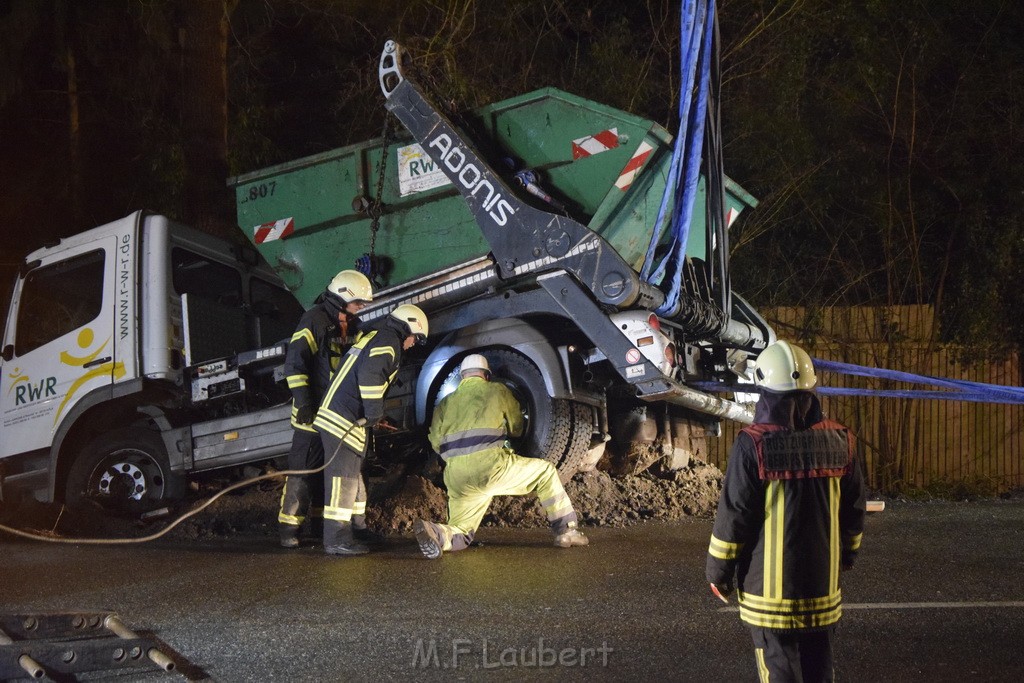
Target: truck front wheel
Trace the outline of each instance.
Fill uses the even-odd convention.
[[[132,517],[177,500],[184,494],[184,476],[171,472],[164,446],[157,433],[143,428],[128,428],[101,435],[83,449],[70,467],[66,484],[66,504],[73,513],[84,515],[98,513],[111,516]]]

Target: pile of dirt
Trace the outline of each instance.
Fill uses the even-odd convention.
[[[411,533],[415,519],[443,521],[447,515],[447,496],[443,490],[424,477],[414,475],[406,477],[401,488],[397,493],[382,500],[372,500],[367,510],[367,525],[376,532],[385,535]]]
[[[613,477],[601,470],[578,475],[566,485],[566,490],[584,526],[620,527],[650,519],[673,520],[689,516],[707,517],[714,514],[721,489],[722,473],[718,468],[695,460],[687,469],[658,476],[649,471],[638,475]],[[537,500],[519,497],[497,497],[493,503],[483,524],[504,527],[546,526],[547,521]]]

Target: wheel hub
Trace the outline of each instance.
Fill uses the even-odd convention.
[[[141,500],[147,490],[147,483],[145,473],[137,466],[129,462],[120,462],[107,468],[100,477],[98,484],[100,494],[122,499]]]

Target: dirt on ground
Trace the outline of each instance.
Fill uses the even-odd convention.
[[[612,475],[602,469],[578,474],[564,485],[584,526],[625,526],[650,519],[672,520],[688,516],[713,516],[721,488],[722,472],[716,467],[693,459],[687,468],[674,472],[649,471],[633,475]],[[175,525],[165,536],[174,539],[201,539],[245,535],[277,535],[276,520],[283,482],[277,479],[269,479],[224,495],[203,510]],[[447,514],[447,498],[439,470],[435,470],[427,476],[409,475],[393,483],[369,480],[370,500],[366,521],[372,530],[382,535],[409,534],[416,518],[445,521]],[[211,481],[193,487],[187,502],[145,522],[98,520],[75,525],[62,510],[45,505],[19,515],[17,526],[78,537],[142,536],[159,532],[177,517],[199,506],[224,487],[224,482]],[[511,527],[544,527],[548,523],[537,498],[501,496],[494,499],[482,526]]]

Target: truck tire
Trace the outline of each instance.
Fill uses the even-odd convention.
[[[566,401],[572,408],[572,414],[573,426],[570,440],[561,462],[557,465],[560,477],[563,484],[569,481],[580,469],[587,458],[591,445],[593,433],[593,408],[589,405],[577,402]]]
[[[541,457],[555,465],[563,482],[568,481],[578,470],[590,444],[592,432],[591,408],[587,405],[563,399],[550,398],[540,371],[530,360],[517,352],[506,350],[486,350],[482,353],[489,361],[493,381],[502,382],[511,390],[522,406],[526,420],[525,436],[512,442],[516,452],[531,457]]]
[[[71,465],[66,482],[65,501],[68,508],[73,514],[94,518],[103,517],[136,517],[144,512],[173,503],[184,495],[185,483],[183,474],[171,472],[167,455],[162,441],[156,432],[143,428],[131,427],[100,435],[83,449]]]

